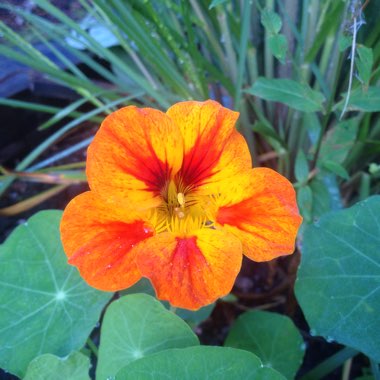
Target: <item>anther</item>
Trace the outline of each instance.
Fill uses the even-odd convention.
[[[176,215],[179,219],[183,219],[185,216],[185,214],[183,210],[181,210],[183,209],[179,207],[175,207],[174,210],[174,211]]]
[[[180,206],[184,206],[185,204],[185,197],[183,193],[181,192],[177,194],[177,199]]]

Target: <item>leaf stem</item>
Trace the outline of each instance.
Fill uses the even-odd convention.
[[[370,363],[372,372],[373,375],[375,380],[380,380],[380,372],[379,363],[376,363],[374,360],[370,359]]]
[[[234,106],[235,110],[240,110],[240,105],[242,93],[242,86],[244,77],[246,60],[247,52],[248,41],[250,28],[250,22],[252,4],[250,0],[245,0],[244,3],[242,13],[243,20],[241,29],[239,49],[238,58],[238,67],[236,83],[236,89],[234,102]]]
[[[86,342],[87,346],[88,346],[95,357],[98,358],[98,349],[97,347],[90,337],[89,337]]]
[[[334,370],[339,367],[347,360],[357,355],[359,352],[349,347],[344,348],[328,358],[300,378],[300,380],[307,380],[320,379],[322,378]]]

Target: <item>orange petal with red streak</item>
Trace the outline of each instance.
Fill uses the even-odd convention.
[[[174,176],[181,167],[183,156],[183,145],[181,133],[178,128],[166,114],[160,111],[148,108],[137,108],[133,105],[121,109],[107,116],[96,135],[88,150],[87,173],[90,188],[104,197],[110,197],[121,203],[129,204],[133,203],[135,207],[146,208],[157,206],[159,202],[158,196],[168,179]]]
[[[169,232],[157,235],[141,244],[136,248],[137,254],[137,263],[142,275],[150,279],[156,291],[158,299],[169,301],[173,306],[194,310],[211,303],[230,292],[241,266],[242,256],[242,249],[240,241],[232,235],[225,231],[209,229],[202,229],[194,232],[193,236],[179,237]]]
[[[217,102],[209,100],[205,102],[198,102],[192,101],[177,103],[167,110],[167,114],[177,125],[182,133],[184,144],[184,156],[182,168],[179,174],[185,185],[201,186],[208,187],[211,194],[217,182],[229,178],[240,171],[251,168],[251,159],[247,145],[243,137],[236,130],[234,126],[240,114],[223,107]]]
[[[216,222],[241,239],[243,246],[243,252],[246,256],[255,261],[269,261],[276,257],[293,253],[297,233],[302,220],[297,207],[295,192],[292,185],[287,179],[271,169],[263,168],[255,168],[248,172],[238,185],[230,189],[225,189],[227,195],[217,213]]]
[[[92,192],[86,192],[76,197],[69,203],[64,212],[60,227],[62,241],[65,252],[69,259],[69,263],[77,267],[81,275],[89,285],[104,291],[115,291],[130,287],[142,277],[135,262],[135,253],[133,247],[141,241],[153,235],[152,229],[140,219],[132,219],[134,213],[129,210],[124,210],[114,205],[107,204]]]

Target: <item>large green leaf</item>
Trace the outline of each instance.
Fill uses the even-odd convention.
[[[191,326],[195,326],[207,319],[213,311],[215,304],[210,304],[199,309],[195,311],[179,308],[176,309],[176,315],[177,315],[184,320]],[[119,293],[123,295],[128,295],[132,294],[141,293],[147,294],[155,297],[155,291],[150,281],[146,278],[142,278],[135,284],[129,288],[124,290]],[[164,308],[170,309],[170,303],[166,301],[159,301],[166,307]]]
[[[240,350],[229,348],[205,346],[200,346],[181,349],[170,349],[144,358],[131,363],[118,372],[115,380],[192,380],[196,379],[219,380],[285,380],[283,376],[272,368],[265,367],[255,355],[247,351]]]
[[[225,342],[226,346],[247,350],[257,355],[265,366],[272,367],[281,373],[289,379],[293,380],[302,362],[304,354],[304,343],[301,335],[290,318],[279,314],[263,311],[250,311],[241,315],[233,325]]]
[[[314,335],[322,335],[328,340],[334,340],[360,351],[380,362],[380,333],[379,326],[380,290],[380,196],[374,196],[348,209],[329,213],[321,217],[318,222],[307,227],[303,237],[302,258],[295,289],[298,300]]]
[[[90,361],[88,357],[78,352],[74,352],[67,357],[62,358],[49,354],[42,355],[32,360],[28,367],[26,375],[22,380],[47,380],[51,379],[58,380],[90,380],[90,377],[88,373],[90,368]]]
[[[28,363],[34,358],[44,353],[49,353],[61,356],[65,356],[83,346],[96,323],[103,308],[110,298],[111,294],[98,291],[88,286],[79,275],[76,269],[68,264],[60,242],[59,227],[61,211],[45,211],[37,214],[16,229],[0,248],[0,300],[0,366],[8,371],[21,377],[25,373]]]
[[[322,104],[324,100],[324,96],[319,92],[311,89],[307,84],[303,84],[289,79],[268,79],[263,77],[259,77],[251,88],[247,92],[251,94],[270,101],[274,101],[283,103],[292,108],[305,112],[311,112],[320,111],[323,109]]]
[[[158,301],[152,297],[145,294],[135,294],[122,297],[111,304],[108,308],[102,324],[97,373],[97,380],[105,380],[115,375],[122,367],[131,362],[147,355],[171,348],[178,348],[199,345],[198,339],[187,324],[173,313],[169,311]]]

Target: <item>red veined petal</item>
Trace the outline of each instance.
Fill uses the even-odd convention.
[[[92,192],[86,192],[76,197],[69,203],[64,212],[60,227],[62,243],[70,264],[75,265],[86,282],[95,288],[106,291],[114,291],[126,288],[132,285],[140,279],[141,275],[136,265],[134,247],[138,243],[154,234],[153,230],[141,219],[137,218],[131,210],[126,210],[106,203]]]
[[[242,256],[242,250],[240,241],[232,235],[225,231],[209,229],[201,229],[194,232],[192,236],[180,237],[168,232],[157,235],[137,246],[137,262],[142,275],[150,279],[155,289],[159,299],[167,300],[174,306],[194,310],[211,303],[230,292],[241,266]]]
[[[287,179],[271,169],[263,168],[255,168],[250,171],[229,189],[225,189],[225,196],[223,202],[217,213],[216,222],[240,238],[243,244],[243,252],[246,256],[255,261],[268,261],[279,256],[293,253],[297,233],[302,220],[297,207],[295,192],[292,185]]]
[[[158,196],[168,179],[174,176],[180,169],[183,157],[183,143],[181,134],[178,128],[166,114],[160,111],[148,108],[139,109],[133,106],[129,106],[121,109],[107,116],[96,135],[88,150],[87,173],[90,188],[100,194],[100,196],[114,199],[121,203],[133,203],[135,207],[140,208],[156,206],[159,202]]]
[[[167,114],[177,125],[181,131],[184,143],[184,156],[182,168],[179,174],[186,186],[191,185],[195,187],[206,186],[227,178],[234,174],[251,167],[251,159],[247,145],[243,137],[236,130],[234,126],[240,114],[223,107],[217,102],[209,100],[205,102],[198,102],[192,101],[177,103],[167,110]]]

